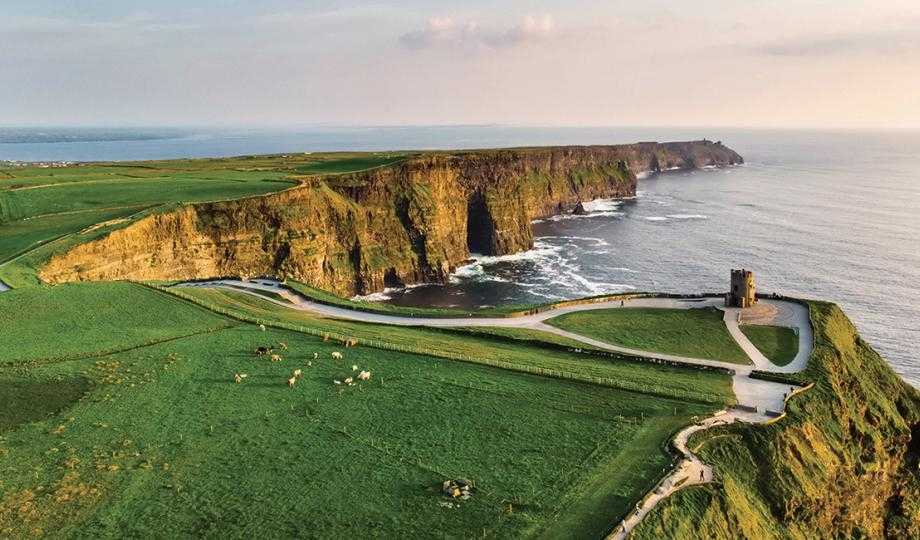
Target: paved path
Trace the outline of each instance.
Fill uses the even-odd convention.
[[[680,488],[712,481],[712,469],[692,453],[685,445],[693,433],[716,425],[738,421],[756,423],[768,421],[784,411],[786,395],[792,390],[788,385],[750,378],[751,370],[785,373],[799,372],[805,368],[813,346],[813,335],[807,307],[793,302],[763,299],[758,301],[772,307],[771,315],[758,317],[756,324],[770,324],[794,328],[799,337],[799,349],[795,358],[786,366],[773,365],[750,341],[738,326],[744,319],[744,309],[722,307],[722,298],[677,299],[665,298],[632,298],[623,303],[619,300],[605,300],[557,308],[526,316],[510,318],[446,318],[408,317],[358,311],[317,303],[271,280],[240,281],[235,279],[184,283],[175,286],[230,288],[257,295],[257,291],[268,291],[280,295],[285,301],[262,297],[280,305],[313,312],[327,317],[401,326],[462,327],[486,326],[512,328],[524,328],[553,333],[604,350],[695,365],[721,367],[733,370],[732,387],[740,407],[718,413],[681,431],[675,436],[674,443],[683,456],[673,471],[658,484],[637,506],[636,511],[627,516],[607,538],[612,539],[626,538],[629,533],[656,504]],[[567,313],[600,309],[625,309],[638,307],[686,309],[705,307],[717,307],[725,312],[723,319],[729,332],[752,362],[748,365],[708,359],[687,357],[633,349],[590,338],[546,324],[546,320]]]

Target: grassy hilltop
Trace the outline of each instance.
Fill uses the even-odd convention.
[[[790,400],[785,418],[768,426],[732,425],[703,432],[689,445],[707,462],[714,465],[721,481],[718,485],[684,489],[654,510],[633,534],[638,539],[682,538],[747,539],[784,538],[920,538],[920,393],[897,376],[884,360],[860,338],[855,328],[836,305],[812,301],[810,308],[817,342],[806,371],[797,377],[816,386]]]

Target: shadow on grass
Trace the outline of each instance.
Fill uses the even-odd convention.
[[[77,377],[72,379],[45,381],[18,381],[0,380],[0,434],[24,424],[44,419],[67,409],[89,391],[91,384],[86,378]]]

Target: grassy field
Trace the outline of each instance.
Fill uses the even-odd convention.
[[[548,320],[548,324],[607,342],[641,350],[746,364],[750,361],[728,332],[723,321],[723,313],[715,309],[688,309],[629,308],[581,311],[561,315]]]
[[[184,288],[179,291],[207,305],[217,306],[242,317],[304,326],[316,330],[362,339],[379,340],[406,347],[414,347],[436,354],[461,354],[472,361],[501,362],[524,369],[531,368],[559,370],[576,376],[607,379],[628,388],[633,388],[664,396],[713,401],[730,402],[733,398],[730,379],[727,375],[679,367],[612,359],[545,348],[525,340],[538,338],[531,333],[511,338],[500,334],[506,333],[499,329],[492,336],[490,330],[476,329],[475,333],[468,333],[461,330],[387,326],[323,318],[307,312],[283,307],[246,293],[220,289]]]
[[[429,537],[433,535],[597,537],[622,516],[670,464],[663,446],[676,428],[718,407],[419,355],[361,347],[349,349],[300,333],[241,324],[164,293],[130,284],[112,283],[25,289],[0,294],[4,315],[10,306],[31,306],[0,321],[0,341],[17,345],[3,350],[0,365],[0,535],[16,537],[39,534],[86,537],[255,535],[324,537],[363,536]],[[521,346],[508,340],[406,329],[401,338],[429,346],[451,340],[489,352]],[[461,476],[475,481],[475,496],[453,508],[444,507],[435,487],[443,480]],[[282,341],[290,345],[283,361],[274,363],[253,356],[254,347]],[[370,381],[351,387],[332,384],[352,373],[352,363],[373,373]],[[284,382],[294,368],[304,369],[304,378],[291,391]],[[364,325],[366,332],[393,333],[391,329]],[[232,382],[235,371],[249,374],[241,385]],[[330,359],[333,349],[346,353],[343,362]],[[522,347],[523,358],[539,352]],[[692,375],[682,384],[695,387]],[[244,295],[256,305],[267,302]]]
[[[404,160],[407,154],[403,153],[385,152],[387,153],[355,154],[330,154],[326,157],[297,167],[295,171],[305,174],[334,174],[354,172],[396,163]]]
[[[793,360],[798,352],[798,337],[792,329],[784,327],[761,325],[741,325],[741,330],[756,347],[773,363],[783,367]]]

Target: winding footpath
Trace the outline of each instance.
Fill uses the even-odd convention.
[[[480,327],[484,326],[538,330],[569,338],[603,350],[692,365],[703,365],[733,370],[732,387],[738,402],[735,408],[721,411],[678,432],[673,441],[674,446],[683,457],[663,480],[637,504],[635,509],[607,536],[608,540],[624,539],[658,503],[680,488],[710,482],[713,478],[712,468],[701,461],[686,445],[692,434],[716,425],[737,422],[761,423],[773,420],[782,414],[787,397],[797,389],[785,384],[751,378],[751,371],[756,370],[778,373],[795,373],[805,368],[813,347],[813,334],[807,307],[794,302],[761,298],[757,305],[766,307],[765,314],[750,315],[748,310],[723,307],[721,298],[710,297],[686,299],[637,297],[623,303],[619,300],[603,300],[561,307],[530,315],[510,318],[447,318],[409,317],[359,311],[318,303],[271,280],[260,279],[251,281],[225,280],[179,283],[176,287],[226,288],[251,294],[286,307],[312,312],[326,317],[372,323],[405,326],[450,327]],[[751,361],[748,365],[716,360],[680,356],[633,349],[590,338],[546,324],[547,320],[566,313],[602,309],[626,309],[639,307],[685,309],[713,307],[723,310],[726,329]],[[794,359],[785,366],[775,365],[756,348],[740,329],[740,323],[747,315],[749,323],[793,327],[799,338],[798,351]],[[284,301],[260,295],[259,291],[275,293]]]

